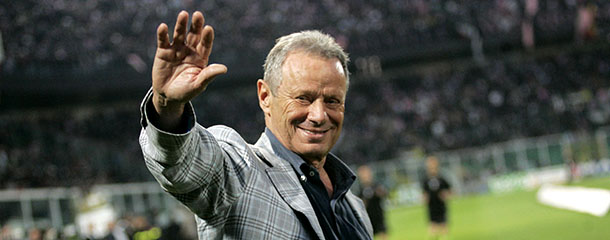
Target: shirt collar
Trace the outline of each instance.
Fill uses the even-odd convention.
[[[277,139],[270,129],[266,128],[264,133],[269,140],[273,152],[282,159],[288,161],[299,176],[304,176],[303,169],[307,169],[309,166],[300,156],[288,149]],[[333,154],[329,152],[325,164],[326,171],[333,171],[336,179],[335,185],[339,188],[344,188],[349,189],[355,180],[356,177],[353,171],[337,157]]]

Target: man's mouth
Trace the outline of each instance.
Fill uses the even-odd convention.
[[[303,129],[304,131],[314,134],[319,134],[327,132],[329,130],[313,130]]]
[[[331,129],[312,129],[298,128],[300,129],[307,135],[311,137],[317,138],[315,137],[320,137],[324,136],[324,134],[328,132]]]

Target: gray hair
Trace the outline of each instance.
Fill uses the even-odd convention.
[[[264,64],[264,80],[271,87],[271,93],[275,95],[278,88],[282,80],[282,66],[288,54],[295,51],[301,50],[307,53],[315,54],[329,59],[336,58],[340,61],[344,71],[346,79],[346,87],[349,87],[349,72],[347,67],[349,60],[348,55],[339,44],[337,44],[334,38],[317,30],[307,30],[280,37],[276,41],[275,45],[268,54]]]

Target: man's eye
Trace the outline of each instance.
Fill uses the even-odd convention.
[[[330,99],[326,100],[326,103],[331,104],[340,104],[341,102],[339,100],[335,99]]]
[[[298,99],[296,100],[303,102],[309,102],[309,99],[305,96],[299,96],[295,98]]]

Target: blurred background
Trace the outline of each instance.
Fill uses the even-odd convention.
[[[572,184],[610,189],[610,2],[603,0],[424,0],[226,1],[156,0],[127,1],[107,0],[0,1],[0,239],[85,239],[101,239],[116,230],[131,239],[194,239],[194,218],[158,187],[144,165],[139,146],[139,103],[151,85],[150,73],[156,46],[156,28],[162,21],[173,27],[178,12],[200,10],[217,34],[211,61],[226,64],[229,70],[194,101],[200,125],[224,124],[234,128],[250,143],[257,140],[265,125],[256,98],[256,80],[262,77],[262,63],[277,37],[300,30],[319,29],[333,36],[350,54],[351,81],[342,136],[333,151],[352,167],[370,164],[376,180],[388,189],[386,204],[389,239],[425,239],[426,229],[419,182],[424,173],[423,159],[435,154],[441,162],[441,171],[451,184],[454,196],[450,206],[450,237],[456,239],[598,239],[610,237],[610,217],[597,217],[554,209],[536,203],[535,190],[544,183]],[[565,235],[556,229],[568,229],[578,235]],[[539,213],[539,217],[524,218],[524,213]]]

